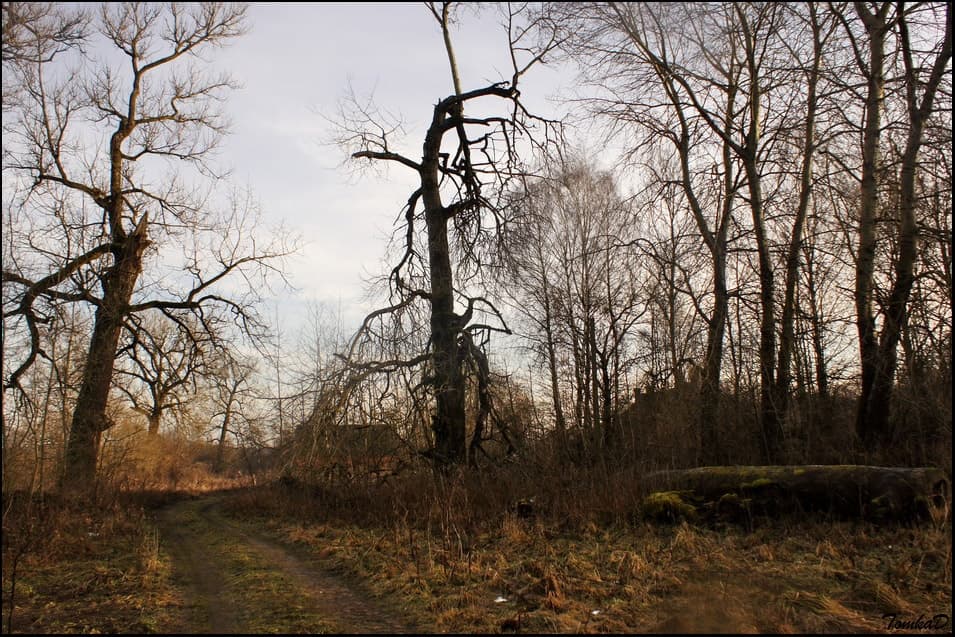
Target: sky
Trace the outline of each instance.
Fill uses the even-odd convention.
[[[219,161],[232,169],[232,180],[251,188],[262,207],[265,223],[283,225],[302,239],[303,249],[288,262],[288,273],[295,290],[276,299],[282,332],[293,333],[301,329],[307,302],[320,302],[340,311],[348,332],[357,327],[364,314],[383,303],[366,298],[367,278],[385,271],[386,248],[402,206],[413,189],[414,173],[395,164],[379,171],[356,171],[360,164],[331,142],[333,128],[330,124],[350,86],[359,97],[372,95],[376,106],[402,119],[407,134],[397,150],[416,160],[433,105],[453,90],[440,27],[423,3],[259,3],[251,5],[247,15],[250,32],[211,54],[214,65],[228,71],[243,87],[230,95],[226,107],[233,130],[222,144]],[[452,33],[464,91],[510,77],[507,36],[493,7],[480,14],[466,7]],[[559,107],[551,98],[561,94],[561,84],[573,79],[557,68],[540,67],[538,73],[528,76],[521,92],[530,106],[546,116],[554,115]]]

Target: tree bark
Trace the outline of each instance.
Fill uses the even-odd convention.
[[[448,238],[448,212],[441,200],[439,180],[439,153],[447,112],[443,102],[436,107],[433,120],[425,139],[420,174],[428,238],[431,315],[430,320],[432,347],[433,381],[435,390],[436,408],[432,421],[435,457],[440,463],[455,464],[464,460],[466,453],[465,410],[465,381],[458,355],[458,334],[460,327],[460,317],[454,312],[453,279]]]
[[[689,143],[684,122],[684,133],[680,149],[683,184],[692,208],[695,220],[713,259],[712,279],[713,283],[713,308],[711,316],[707,318],[707,343],[700,388],[699,428],[701,433],[701,450],[699,457],[704,463],[720,463],[724,459],[716,425],[719,421],[720,389],[724,339],[729,310],[729,294],[726,281],[727,255],[727,234],[729,229],[735,190],[732,164],[729,145],[724,141],[722,145],[722,156],[724,172],[723,183],[724,195],[722,208],[717,221],[715,231],[711,232],[693,190],[689,165]],[[732,105],[735,92],[731,92],[727,101]],[[725,124],[729,127],[729,115]]]
[[[750,194],[750,203],[756,237],[759,266],[760,292],[760,332],[759,355],[760,379],[760,420],[763,438],[764,456],[767,461],[772,462],[778,459],[782,436],[781,426],[775,403],[774,387],[775,383],[776,354],[775,315],[774,309],[775,297],[774,273],[766,233],[759,173],[756,163],[755,140],[744,162]]]
[[[799,275],[799,259],[803,243],[803,232],[808,214],[812,193],[813,164],[815,148],[815,123],[817,107],[817,90],[822,54],[821,32],[815,5],[809,5],[813,39],[813,56],[807,79],[806,118],[805,124],[800,175],[800,187],[798,203],[787,253],[784,298],[781,314],[781,328],[777,370],[775,403],[780,417],[785,418],[789,406],[791,378],[791,364],[795,341],[796,291]]]
[[[885,39],[888,32],[886,17],[891,3],[885,2],[871,15],[862,3],[856,3],[856,10],[865,27],[869,37],[869,61],[867,71],[866,114],[863,135],[863,160],[861,182],[861,203],[855,289],[856,319],[859,340],[861,373],[861,388],[856,426],[858,435],[867,446],[875,446],[886,432],[874,430],[872,414],[873,406],[871,399],[875,390],[875,381],[880,364],[873,303],[873,286],[876,245],[876,220],[879,202],[877,173],[880,161],[881,120],[885,81],[884,74]]]
[[[101,433],[112,426],[106,412],[116,353],[124,316],[142,268],[142,255],[148,244],[147,233],[148,220],[145,215],[134,231],[124,238],[114,250],[114,263],[103,278],[103,299],[95,314],[94,325],[86,363],[69,434],[62,484],[80,490],[91,488],[94,481]]]
[[[148,417],[148,424],[147,435],[150,437],[156,437],[158,436],[161,420],[161,410],[156,409],[150,413]]]

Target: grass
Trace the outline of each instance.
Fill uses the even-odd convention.
[[[176,517],[170,523],[180,526],[203,548],[202,558],[208,569],[216,571],[216,575],[221,577],[222,589],[217,596],[228,601],[230,608],[235,614],[234,622],[248,632],[265,634],[302,633],[334,633],[334,626],[305,604],[294,581],[283,571],[275,569],[273,564],[237,535],[223,533],[221,528],[210,524],[206,518],[198,514],[199,501],[188,506],[177,509]],[[209,591],[194,591],[194,602],[204,606],[218,601],[204,598]]]
[[[178,508],[174,524],[203,548],[200,567],[221,578],[222,588],[212,601],[206,591],[190,589],[174,566],[173,555],[151,518],[143,508],[114,506],[82,510],[54,503],[30,512],[32,523],[26,524],[25,511],[10,510],[4,519],[3,600],[4,632],[33,633],[156,633],[189,632],[208,623],[211,604],[227,600],[237,625],[252,633],[335,633],[333,625],[304,603],[297,584],[239,537],[221,532],[198,515],[193,502]],[[10,596],[14,577],[13,613],[9,626]]]
[[[312,550],[326,565],[368,581],[378,594],[398,599],[407,615],[436,632],[884,632],[890,615],[912,619],[941,613],[951,617],[951,530],[824,520],[762,520],[753,531],[733,526],[706,528],[689,525],[653,525],[611,516],[581,514],[577,523],[545,515],[523,520],[505,508],[496,515],[467,513],[446,505],[443,514],[421,510],[389,517],[381,513],[344,516],[272,489],[240,497],[232,511],[247,517],[257,510],[276,537]]]
[[[44,633],[134,633],[161,632],[174,624],[175,609],[180,600],[169,582],[170,566],[159,551],[158,538],[142,509],[104,506],[82,510],[53,501],[42,503],[5,503],[3,543],[3,606],[4,632]]]
[[[910,627],[919,617],[952,616],[952,527],[884,525],[810,517],[756,520],[752,528],[649,523],[631,509],[642,493],[633,484],[612,494],[600,490],[600,480],[582,479],[576,492],[564,481],[550,492],[545,485],[528,516],[507,504],[524,493],[504,474],[439,481],[421,475],[397,478],[381,486],[323,490],[272,485],[229,495],[223,505],[239,532],[226,532],[198,512],[205,499],[178,506],[172,523],[201,547],[201,563],[219,570],[220,599],[229,599],[236,623],[255,633],[334,632],[338,627],[303,598],[299,583],[241,535],[244,530],[265,533],[294,548],[294,553],[359,582],[425,632],[773,632],[932,632]],[[172,539],[161,537],[144,508],[126,501],[84,510],[51,500],[44,503],[5,501],[3,545],[4,632],[11,632],[6,624],[14,565],[17,569],[12,632],[185,632],[210,619],[201,594],[187,589],[173,566]]]

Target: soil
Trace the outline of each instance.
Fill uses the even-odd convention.
[[[222,495],[174,503],[159,511],[156,517],[162,551],[172,560],[174,582],[182,591],[183,609],[167,632],[216,634],[273,633],[418,633],[384,600],[374,598],[357,583],[324,569],[295,547],[282,544],[266,536],[250,524],[226,518],[221,511]]]

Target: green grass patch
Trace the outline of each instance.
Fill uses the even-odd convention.
[[[266,634],[297,633],[326,633],[337,632],[334,625],[309,606],[294,578],[271,562],[240,536],[226,532],[219,526],[211,523],[198,509],[204,502],[198,501],[176,509],[175,519],[167,523],[181,525],[191,541],[201,548],[204,561],[219,580],[221,588],[212,599],[207,591],[197,590],[195,604],[207,607],[212,604],[228,603],[238,625],[246,632]]]

